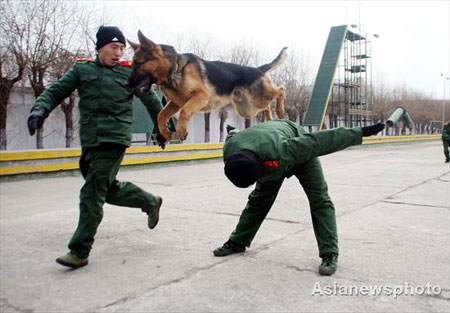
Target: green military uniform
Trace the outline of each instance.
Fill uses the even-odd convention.
[[[328,194],[327,187],[318,156],[331,153],[362,143],[362,133],[361,128],[341,128],[312,133],[307,133],[298,125],[288,120],[275,120],[259,124],[242,131],[233,130],[228,135],[224,145],[224,161],[230,155],[243,150],[248,150],[256,154],[257,158],[263,162],[262,173],[256,183],[256,187],[249,196],[248,202],[235,229],[229,239],[241,245],[249,247],[259,228],[273,204],[284,179],[295,175],[302,186],[309,200],[313,226],[319,249],[319,255],[321,256],[328,252],[338,253],[336,222],[334,206]]]
[[[449,148],[450,142],[450,122],[446,122],[448,123],[445,123],[442,129],[442,139],[444,151],[445,159],[446,162],[449,162],[450,160]]]
[[[131,72],[131,68],[120,64],[110,67],[104,65],[97,59],[93,62],[79,62],[60,79],[51,86],[38,98],[34,107],[44,107],[50,112],[74,91],[78,88],[80,120],[80,138],[82,149],[82,154],[80,160],[80,169],[85,181],[80,192],[80,213],[78,226],[69,244],[69,248],[73,254],[81,258],[87,258],[92,246],[97,228],[101,221],[103,213],[102,207],[105,202],[115,205],[140,208],[144,211],[158,204],[158,198],[129,182],[120,182],[115,179],[127,147],[131,144],[133,119],[132,110],[133,95],[138,96],[146,107],[156,126],[156,117],[162,107],[159,98],[151,91],[144,93],[137,89],[130,89],[124,86],[127,77]]]

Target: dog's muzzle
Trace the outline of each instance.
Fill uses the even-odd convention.
[[[130,80],[130,77],[128,77],[125,83],[125,87],[129,88],[133,88],[137,87],[140,88],[145,92],[149,90],[153,84],[157,83],[157,79],[153,76],[152,75],[148,75],[143,78],[138,80]]]

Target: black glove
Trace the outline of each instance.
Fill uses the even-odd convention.
[[[28,119],[28,128],[30,135],[34,135],[35,131],[39,128],[40,128],[46,118],[48,117],[49,113],[45,107],[41,106],[37,106],[32,109],[32,110]]]
[[[156,141],[159,146],[163,149],[164,149],[167,142],[167,141],[164,136],[162,136],[159,132],[159,130],[156,134]]]
[[[226,130],[227,130],[227,134],[231,131],[235,129],[236,128],[230,125],[227,125]]]
[[[370,126],[368,126],[362,127],[362,131],[363,137],[371,136],[376,134],[380,132],[385,128],[385,124],[383,123],[377,123],[377,124]]]
[[[163,149],[164,149],[167,142],[166,138],[160,134],[159,128],[157,124],[155,124],[154,128],[154,132],[153,132],[156,143]]]

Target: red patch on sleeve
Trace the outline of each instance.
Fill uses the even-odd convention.
[[[265,160],[264,165],[270,167],[275,167],[275,168],[280,166],[280,162],[277,160],[273,161],[266,161]]]

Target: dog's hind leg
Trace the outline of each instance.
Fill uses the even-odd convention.
[[[158,114],[157,119],[158,128],[161,134],[166,140],[170,140],[171,138],[171,134],[167,126],[167,123],[170,117],[174,115],[175,113],[179,111],[180,107],[171,101],[169,101]]]
[[[250,88],[250,101],[256,111],[264,110],[266,120],[272,120],[271,108],[270,107],[272,101],[276,98],[276,110],[278,117],[283,118],[285,111],[284,107],[284,103],[285,87],[275,87],[269,79],[268,77],[263,76],[260,80],[255,82]]]
[[[276,88],[278,89],[277,92],[278,94],[276,98],[276,111],[279,118],[283,118],[285,114],[285,98],[284,100],[285,94],[285,89],[283,86]]]
[[[185,140],[188,134],[187,129],[188,124],[189,120],[193,114],[199,111],[203,108],[208,104],[209,98],[206,92],[199,92],[197,91],[186,103],[182,108],[177,125],[177,134],[181,141]]]

